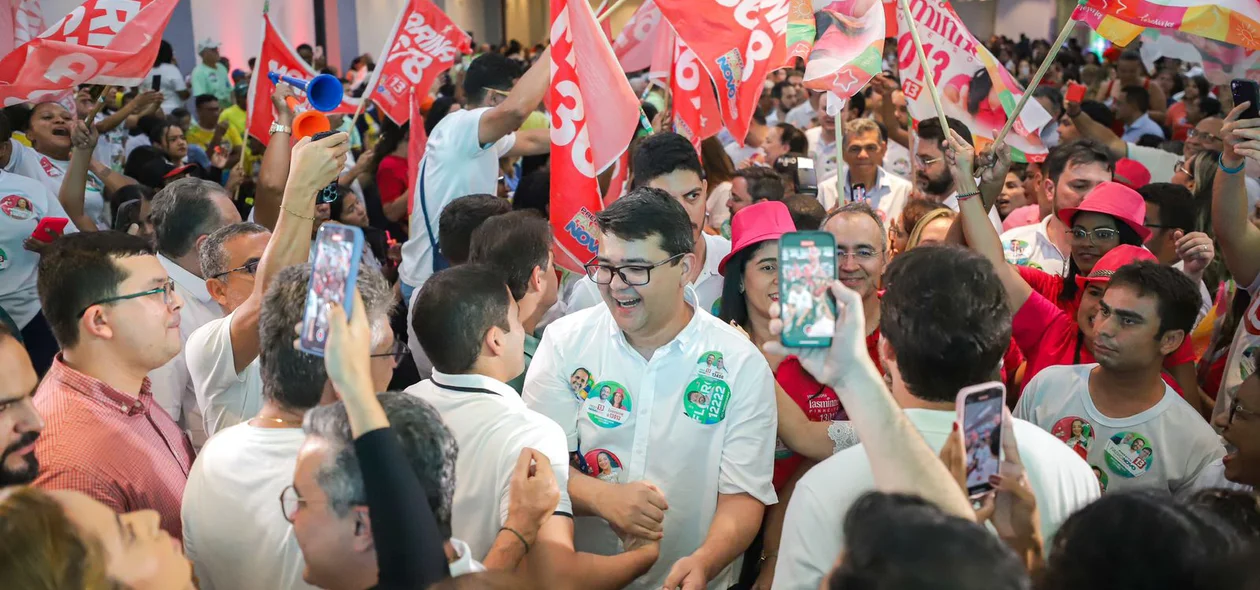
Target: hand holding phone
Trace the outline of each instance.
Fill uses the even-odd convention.
[[[1003,428],[1003,417],[1005,406],[1005,386],[999,382],[990,382],[961,389],[956,398],[957,420],[962,426],[962,433],[966,449],[965,470],[966,474],[965,481],[969,497],[974,498],[984,495],[995,488],[989,479],[999,473]]]
[[[835,238],[827,232],[811,231],[786,233],[779,239],[780,317],[783,323],[781,342],[787,347],[829,347],[835,332],[836,304],[828,290],[836,277]]]
[[[53,217],[43,217],[38,223],[30,238],[45,243],[51,243],[58,237],[62,235],[69,220],[67,218]]]
[[[329,302],[343,304],[346,314],[353,318],[353,295],[362,255],[364,237],[361,228],[326,221],[320,228],[314,244],[315,252],[308,289],[298,348],[303,351],[318,356],[324,356],[324,347],[329,334],[328,313]]]
[[[1065,94],[1065,100],[1070,103],[1081,104],[1084,100],[1087,88],[1085,85],[1075,82],[1069,82]]]
[[[1246,79],[1236,79],[1231,81],[1231,89],[1234,106],[1240,105],[1246,102],[1251,103],[1240,116],[1238,120],[1253,119],[1260,119],[1260,83],[1254,80]]]

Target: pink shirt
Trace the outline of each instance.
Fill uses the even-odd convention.
[[[149,379],[145,379],[138,399],[123,393],[101,381],[70,368],[59,354],[34,396],[34,404],[47,425],[37,442],[35,452],[40,464],[40,473],[34,484],[42,488],[80,491],[120,513],[149,509],[157,511],[161,518],[161,527],[177,539],[182,539],[181,512],[182,496],[194,455],[190,441],[165,411],[153,400]]]
[[[1016,228],[1039,223],[1042,219],[1039,205],[1035,204],[1031,204],[1014,210],[1003,220],[1002,227],[1003,231],[1009,231]]]

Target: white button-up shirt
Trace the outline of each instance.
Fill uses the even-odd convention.
[[[673,341],[657,349],[648,361],[631,347],[606,306],[600,305],[565,317],[548,327],[527,373],[523,396],[527,405],[559,423],[567,437],[569,451],[578,453],[579,468],[589,475],[618,485],[643,479],[660,487],[669,504],[657,563],[629,587],[639,589],[660,588],[674,563],[698,550],[706,538],[716,510],[719,494],[747,494],[768,505],[777,502],[772,480],[777,421],[773,379],[764,357],[743,334],[709,314],[698,311]],[[608,555],[620,553],[623,548],[608,523],[596,517],[576,518],[575,539],[577,550]],[[738,558],[710,582],[709,588],[726,589],[735,582],[742,562]]]
[[[1048,228],[1053,216],[1047,216],[1038,224],[1018,227],[1001,234],[1001,240],[1006,260],[1012,264],[1039,269],[1049,274],[1063,276],[1067,267],[1066,258],[1048,236]]]
[[[880,213],[886,225],[890,219],[899,217],[914,188],[912,183],[888,172],[881,167],[877,171],[875,186],[866,188],[865,200]],[[839,175],[833,175],[823,180],[819,186],[819,199],[825,210],[829,211],[838,206],[854,201],[856,197],[853,193],[847,166],[841,166],[841,172],[844,176],[843,191],[843,201],[836,187]]]
[[[840,160],[838,147],[835,136],[829,144],[822,137],[822,127],[818,126],[804,131],[808,144],[809,155],[814,161],[816,173],[816,178],[822,178],[835,177],[839,168],[843,166]]]
[[[526,407],[520,396],[509,386],[486,376],[469,374],[450,375],[434,370],[432,378],[407,388],[406,392],[434,406],[455,438],[459,448],[455,478],[457,483],[452,506],[452,535],[468,543],[473,559],[484,559],[508,516],[510,480],[522,449],[528,447],[539,451],[549,459],[561,493],[556,512],[571,515],[573,511],[567,491],[569,463],[564,434],[559,426],[545,416]]]
[[[700,273],[693,284],[700,308],[716,315],[722,294],[724,282],[724,277],[718,271],[721,260],[731,252],[731,242],[723,237],[702,233],[706,246],[706,256]],[[604,306],[597,284],[588,277],[579,279],[570,296],[564,302],[568,314],[599,305]]]
[[[175,284],[175,289],[183,303],[180,313],[181,321],[180,325],[181,347],[180,353],[161,367],[150,372],[149,376],[155,401],[183,428],[189,431],[194,445],[199,448],[206,440],[202,418],[197,402],[195,391],[186,363],[186,343],[192,332],[210,321],[224,316],[221,306],[210,297],[203,279],[194,275],[159,253],[157,258]]]

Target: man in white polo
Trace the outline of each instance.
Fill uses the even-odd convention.
[[[837,190],[838,175],[831,175],[819,183],[819,200],[828,212],[842,204],[858,201],[865,201],[878,212],[884,223],[899,217],[914,188],[909,181],[889,173],[882,166],[888,147],[887,138],[873,119],[860,118],[845,123],[842,155],[844,163],[839,172],[843,176],[842,195]]]
[[[571,460],[569,491],[577,518],[576,547],[595,553],[616,554],[624,550],[616,532],[660,539],[660,560],[629,588],[729,588],[737,579],[742,556],[759,530],[765,506],[777,502],[771,481],[777,421],[773,380],[764,357],[743,334],[698,308],[688,280],[699,262],[693,250],[693,223],[682,205],[663,190],[640,186],[596,216],[600,232],[597,260],[587,267],[589,277],[598,285],[603,304],[569,315],[548,326],[527,374],[523,396],[527,406],[556,421],[566,434]]]

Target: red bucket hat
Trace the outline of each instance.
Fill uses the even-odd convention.
[[[1135,190],[1142,188],[1151,182],[1151,175],[1148,169],[1142,164],[1134,160],[1127,158],[1122,158],[1115,164],[1114,177],[1115,181]]]
[[[1157,261],[1156,257],[1143,247],[1128,245],[1120,245],[1101,257],[1087,276],[1076,276],[1076,282],[1081,289],[1089,282],[1108,282],[1114,273],[1122,267],[1138,261]]]
[[[1080,212],[1090,212],[1108,215],[1127,225],[1137,233],[1143,242],[1151,236],[1151,230],[1145,226],[1146,203],[1144,199],[1134,190],[1117,182],[1104,182],[1095,187],[1083,200],[1079,207],[1062,209],[1058,213],[1058,217],[1066,226],[1071,227],[1073,217]]]
[[[796,231],[790,212],[784,203],[777,201],[764,201],[743,208],[732,218],[732,250],[719,263],[719,273],[724,276],[727,263],[735,254],[748,247],[764,241],[776,240],[784,234]]]

